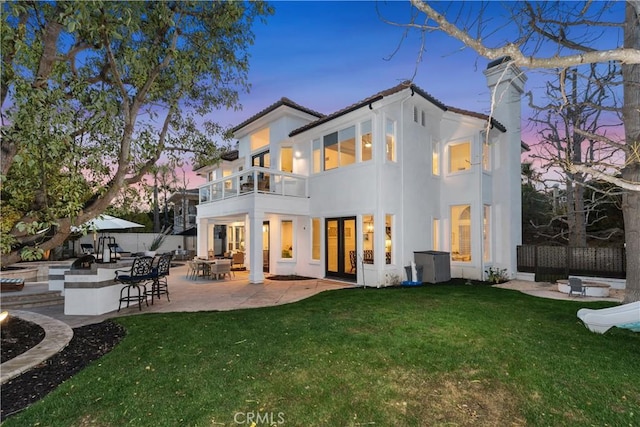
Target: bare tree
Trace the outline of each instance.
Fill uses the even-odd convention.
[[[575,172],[569,169],[572,164],[590,165],[606,163],[612,163],[619,152],[619,144],[612,146],[601,140],[590,138],[589,135],[607,135],[607,130],[619,128],[621,123],[616,93],[610,88],[621,77],[617,67],[612,63],[601,66],[594,64],[584,68],[587,73],[580,73],[577,68],[563,69],[558,71],[558,79],[547,82],[546,95],[548,103],[544,105],[534,104],[533,94],[529,92],[529,105],[537,112],[529,121],[536,128],[541,142],[532,147],[535,153],[529,156],[537,159],[545,172],[547,188],[552,184],[551,192],[562,191],[566,201],[556,210],[549,224],[562,223],[560,229],[553,227],[553,232],[546,237],[559,237],[568,242],[569,246],[582,247],[587,246],[587,228],[593,226],[603,218],[599,213],[603,205],[614,200],[609,193],[592,192],[590,198],[585,199],[585,184],[592,179],[589,173]],[[559,178],[556,182],[552,177],[557,175]],[[607,187],[597,187],[598,191]],[[616,192],[615,188],[607,190]]]
[[[558,69],[613,62],[621,65],[623,94],[622,114],[625,136],[623,141],[612,140],[604,135],[590,134],[585,130],[575,130],[595,141],[602,141],[612,146],[617,144],[623,155],[618,163],[606,162],[599,164],[572,163],[568,158],[567,169],[573,173],[588,173],[595,179],[611,183],[624,190],[622,208],[624,216],[627,264],[627,282],[626,301],[640,300],[640,20],[640,0],[629,0],[622,5],[617,2],[521,2],[507,4],[512,14],[511,21],[503,28],[499,38],[495,36],[500,29],[488,24],[487,20],[477,16],[463,23],[453,22],[448,17],[458,18],[464,14],[444,8],[457,7],[474,7],[473,3],[448,4],[418,0],[410,0],[415,8],[426,15],[424,22],[418,22],[416,17],[407,25],[425,31],[442,31],[489,59],[508,57],[518,66],[529,69]],[[616,36],[621,30],[623,42],[621,47]],[[602,36],[612,32],[614,36],[608,39]],[[606,45],[606,40],[611,40],[610,45]],[[516,25],[516,32],[510,25]]]

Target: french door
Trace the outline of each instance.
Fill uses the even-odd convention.
[[[341,217],[339,218],[330,218],[326,219],[325,235],[326,265],[326,275],[329,277],[334,277],[352,281],[356,281],[357,263],[356,238],[357,234],[356,225],[356,217]]]

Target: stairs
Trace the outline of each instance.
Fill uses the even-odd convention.
[[[64,304],[64,298],[59,291],[49,291],[47,282],[33,282],[26,283],[22,291],[12,292],[2,292],[0,298],[0,310],[48,306]]]

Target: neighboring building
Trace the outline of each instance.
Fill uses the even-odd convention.
[[[507,269],[510,276],[516,273],[516,246],[521,243],[520,139],[521,97],[526,79],[521,71],[510,62],[493,61],[485,72],[494,103],[492,117],[444,105],[414,84],[404,83],[378,93],[335,113],[326,116],[284,98],[234,128],[234,134],[238,141],[237,152],[216,164],[197,170],[209,181],[200,188],[198,211],[198,255],[205,256],[214,248],[216,239],[223,239],[223,253],[244,252],[251,283],[261,283],[265,273],[337,278],[371,286],[383,286],[405,278],[404,269],[414,258],[414,251],[434,250],[451,252],[451,276],[480,279],[490,266]]]
[[[199,189],[188,189],[172,193],[167,202],[174,204],[174,222],[172,230],[173,234],[196,234],[197,226],[196,218],[197,212],[197,206],[199,198]]]

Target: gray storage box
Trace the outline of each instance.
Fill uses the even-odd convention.
[[[450,264],[450,253],[437,251],[416,251],[414,254],[414,261],[416,266],[422,266],[422,282],[436,283],[449,281],[451,279]]]

